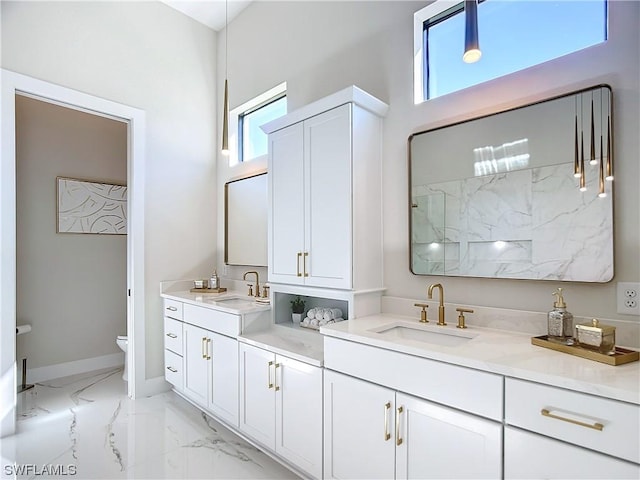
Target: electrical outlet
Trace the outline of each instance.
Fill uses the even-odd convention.
[[[618,282],[617,287],[617,313],[621,314],[636,315],[640,315],[640,283],[632,282]]]

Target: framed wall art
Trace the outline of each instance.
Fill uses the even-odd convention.
[[[71,178],[57,177],[57,233],[78,233],[127,235],[127,186],[118,184],[97,182]]]

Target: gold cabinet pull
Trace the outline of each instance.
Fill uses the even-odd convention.
[[[201,350],[202,358],[206,360],[207,356],[205,352],[207,338],[206,337],[202,337],[201,344]]]
[[[279,363],[275,363],[274,373],[275,391],[279,391],[280,390],[280,386],[277,383],[277,369],[282,365]]]
[[[400,416],[403,412],[404,410],[402,406],[401,406],[396,409],[396,445],[398,446],[402,444],[403,440],[400,436]]]
[[[303,276],[302,275],[300,271],[300,259],[302,255],[302,252],[298,252],[297,255],[297,276],[299,277]]]
[[[391,408],[391,404],[392,403],[388,402],[384,405],[384,441],[388,441],[391,437],[391,435],[389,432],[389,413]]]
[[[273,361],[269,361],[268,364],[268,389],[272,389],[274,386],[274,385],[271,380],[271,367],[274,363]]]
[[[304,252],[303,261],[303,267],[304,277],[309,277],[309,275],[307,271],[307,259],[309,254],[308,252]]]
[[[212,341],[210,338],[207,338],[206,341],[206,358],[207,360],[211,360],[211,357],[209,353],[211,349],[210,350],[210,345]]]
[[[598,422],[590,423],[583,422],[573,419],[553,414],[550,410],[546,409],[541,409],[541,415],[551,418],[567,422],[573,424],[593,429],[600,431],[603,431],[604,425]]]
[[[174,368],[170,366],[165,367],[168,368],[166,369],[174,373],[177,373],[177,369]]]
[[[173,339],[177,338],[177,335],[173,333],[168,333],[165,335]]]
[[[172,311],[177,311],[177,308],[173,306],[170,306],[166,308],[167,310]]]

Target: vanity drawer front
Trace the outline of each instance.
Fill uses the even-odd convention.
[[[164,317],[164,334],[165,332],[164,342],[165,348],[179,355],[183,355],[183,322],[168,317]]]
[[[168,299],[164,299],[164,315],[178,320],[183,320],[183,303],[174,300]]]
[[[325,336],[324,341],[324,359],[325,367],[422,398],[498,421],[503,421],[503,376],[441,362],[385,349]]]
[[[559,388],[511,378],[507,378],[505,384],[505,423],[516,426],[634,462],[640,463],[640,441],[637,431],[640,420],[640,406]]]
[[[183,357],[169,350],[165,349],[164,353],[165,371],[165,379],[177,388],[181,390],[183,389]]]
[[[240,316],[204,307],[200,307],[189,304],[184,304],[184,321],[188,323],[208,330],[235,338],[240,332]]]

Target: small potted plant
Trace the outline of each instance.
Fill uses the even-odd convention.
[[[304,312],[305,306],[305,301],[298,295],[296,298],[290,301],[292,310],[292,320],[295,324],[299,324],[302,318]]]

